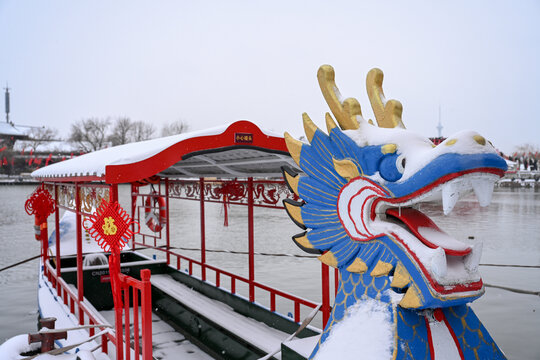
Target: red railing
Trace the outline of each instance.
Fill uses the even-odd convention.
[[[176,257],[177,269],[180,269],[179,260],[183,259],[188,262],[189,274],[193,275],[193,265],[199,266],[201,279],[207,281],[207,270],[215,271],[215,286],[221,286],[222,282],[221,276],[227,276],[230,280],[230,293],[236,293],[236,282],[245,283],[249,289],[248,298],[250,302],[255,302],[255,289],[263,290],[269,293],[269,307],[271,311],[276,311],[276,297],[291,300],[294,304],[294,320],[299,323],[301,306],[315,308],[318,304],[302,298],[260,283],[255,280],[254,237],[254,220],[253,211],[255,207],[283,209],[281,203],[283,199],[299,200],[297,196],[289,190],[283,180],[256,180],[252,178],[241,180],[208,180],[201,178],[197,180],[175,180],[165,179],[152,185],[150,190],[142,194],[140,186],[132,186],[131,190],[132,210],[132,217],[141,223],[141,211],[148,210],[144,205],[147,197],[163,196],[167,203],[167,221],[163,236],[160,231],[154,235],[140,234],[138,238],[132,237],[132,248],[138,245],[164,252],[169,265],[174,262],[170,257]],[[248,234],[247,238],[248,248],[248,268],[249,274],[247,278],[228,272],[206,263],[206,240],[205,207],[206,202],[224,204],[225,208],[230,205],[242,205],[248,207]],[[195,260],[183,255],[171,251],[171,235],[169,231],[169,220],[168,206],[171,199],[191,200],[200,201],[200,229],[201,233],[200,254],[200,260]],[[330,279],[328,266],[322,264],[321,274],[322,292],[322,305],[319,311],[322,313],[322,321],[323,327],[328,322],[331,309]],[[137,205],[138,197],[143,200],[142,205]],[[165,244],[157,244],[160,239],[165,240]],[[337,289],[337,276],[333,278]]]
[[[287,292],[276,289],[264,284],[255,281],[251,282],[248,278],[232,273],[214,266],[165,249],[151,247],[143,243],[136,243],[136,245],[148,247],[160,251],[168,253],[172,257],[176,257],[176,269],[180,271],[182,259],[188,263],[188,274],[193,276],[194,270],[194,264],[201,269],[210,270],[214,272],[215,276],[215,286],[227,289],[233,294],[237,294],[237,282],[245,283],[248,287],[266,291],[269,295],[270,310],[276,312],[276,297],[280,297],[292,301],[294,305],[294,322],[301,322],[301,305],[311,309],[316,308],[318,304]],[[328,319],[331,308],[329,304],[329,296],[325,302],[325,297],[323,297],[323,305],[320,310],[323,316],[323,325]],[[228,277],[230,280],[230,287],[223,286],[223,277]]]
[[[141,354],[143,360],[152,360],[152,315],[150,270],[144,269],[140,272],[141,280],[137,280],[124,274],[119,273],[119,278],[123,294],[124,308],[124,317],[123,321],[125,334],[125,359],[130,360],[130,344],[131,340],[130,331],[130,293],[132,294],[133,324],[134,359],[139,359]],[[140,350],[139,321],[139,297],[140,299],[142,342],[142,354]],[[122,334],[117,337],[122,341]]]
[[[120,273],[119,277],[123,294],[124,308],[124,318],[121,324],[115,328],[120,329],[124,328],[124,336],[120,330],[116,334],[108,333],[101,336],[101,347],[103,352],[108,354],[108,341],[118,347],[118,342],[124,342],[124,359],[130,360],[131,356],[130,340],[131,336],[130,331],[132,323],[133,327],[134,349],[134,359],[139,359],[141,355],[143,360],[152,360],[152,314],[151,293],[150,270],[144,268],[141,272],[141,281]],[[96,318],[91,310],[85,305],[84,301],[78,301],[78,294],[73,291],[63,279],[57,277],[55,270],[49,262],[46,262],[44,274],[56,290],[64,304],[69,307],[71,313],[78,316],[80,325],[85,324],[85,317],[88,317],[88,324],[93,325],[100,324],[100,321]],[[133,322],[130,322],[130,292],[132,295]],[[142,353],[140,347],[140,342],[139,329],[143,330],[142,331]],[[95,328],[89,328],[89,336],[95,335]],[[141,327],[139,328],[139,319],[140,318]],[[141,315],[139,317],[139,306]]]

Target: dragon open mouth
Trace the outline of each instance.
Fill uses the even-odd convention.
[[[426,246],[433,249],[440,247],[444,250],[445,254],[455,256],[464,256],[470,253],[472,248],[466,244],[459,241],[453,238],[439,228],[430,218],[420,211],[411,207],[405,208],[390,208],[386,210],[386,215],[401,222],[404,226]]]
[[[487,206],[491,201],[494,183],[503,173],[498,169],[484,168],[466,172],[451,174],[424,188],[410,195],[399,198],[378,198],[373,201],[371,208],[371,227],[374,232],[380,232],[391,233],[402,245],[405,250],[412,255],[431,287],[441,295],[459,292],[477,292],[482,291],[482,282],[478,269],[481,253],[482,244],[478,243],[472,246],[452,237],[442,230],[425,214],[418,209],[418,204],[428,201],[435,201],[442,202],[443,211],[446,215],[451,212],[460,197],[467,193],[474,192],[481,206]]]
[[[474,191],[481,206],[486,206],[490,203],[495,181],[504,174],[502,170],[495,168],[477,168],[470,170],[447,174],[431,184],[402,197],[391,197],[385,189],[366,178],[353,179],[341,190],[338,202],[338,212],[342,225],[352,239],[358,241],[368,241],[387,234],[394,238],[401,250],[407,253],[432,291],[440,297],[469,296],[478,296],[484,289],[478,269],[482,247],[481,243],[470,245],[452,237],[442,230],[425,214],[418,209],[420,202],[435,201],[441,202],[445,214],[449,214],[459,199],[465,194]]]

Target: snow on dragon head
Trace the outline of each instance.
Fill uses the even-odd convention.
[[[322,254],[319,258],[323,263],[339,269],[342,275],[354,273],[373,278],[386,277],[385,287],[393,292],[392,297],[398,299],[400,307],[419,310],[460,305],[474,300],[483,294],[484,289],[478,267],[482,246],[470,246],[451,237],[438,228],[428,217],[418,210],[416,205],[423,201],[442,198],[444,212],[449,214],[461,194],[473,189],[482,207],[489,204],[495,181],[505,173],[506,164],[489,141],[474,131],[462,131],[436,146],[428,139],[406,130],[401,120],[402,106],[398,101],[385,99],[382,89],[383,72],[374,68],[367,74],[367,91],[378,125],[363,119],[359,102],[352,97],[342,101],[334,81],[335,75],[332,66],[322,65],[318,72],[318,79],[323,95],[338,123],[338,127],[330,114],[326,114],[327,134],[315,126],[307,114],[303,114],[304,127],[309,144],[293,139],[287,132],[285,138],[290,153],[305,175],[284,171],[285,177],[291,189],[302,199],[301,203],[285,201],[286,210],[295,223],[307,231],[292,237],[297,245],[308,252]],[[370,297],[380,297],[382,293],[376,291]]]

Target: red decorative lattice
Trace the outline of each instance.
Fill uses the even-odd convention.
[[[100,247],[105,251],[120,252],[134,234],[139,233],[140,227],[139,223],[133,220],[120,205],[116,201],[111,203],[104,200],[94,214],[91,215],[83,225],[91,237],[95,239]],[[132,224],[136,224],[137,230],[132,231]],[[92,223],[89,227],[87,222]]]
[[[50,193],[44,187],[40,187],[35,190],[25,203],[25,210],[28,215],[35,215],[41,218],[45,219],[51,214],[55,211],[55,202],[52,197]]]

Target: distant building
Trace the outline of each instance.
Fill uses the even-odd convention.
[[[5,104],[6,122],[0,122],[0,148],[5,149],[12,149],[14,144],[16,140],[23,140],[28,138],[26,133],[26,129],[16,126],[13,122],[9,120],[10,108],[10,97],[9,88],[10,87],[6,86],[5,91]]]
[[[438,145],[443,142],[443,141],[447,139],[446,138],[441,136],[437,137],[432,137],[428,138],[433,142],[434,145]]]

